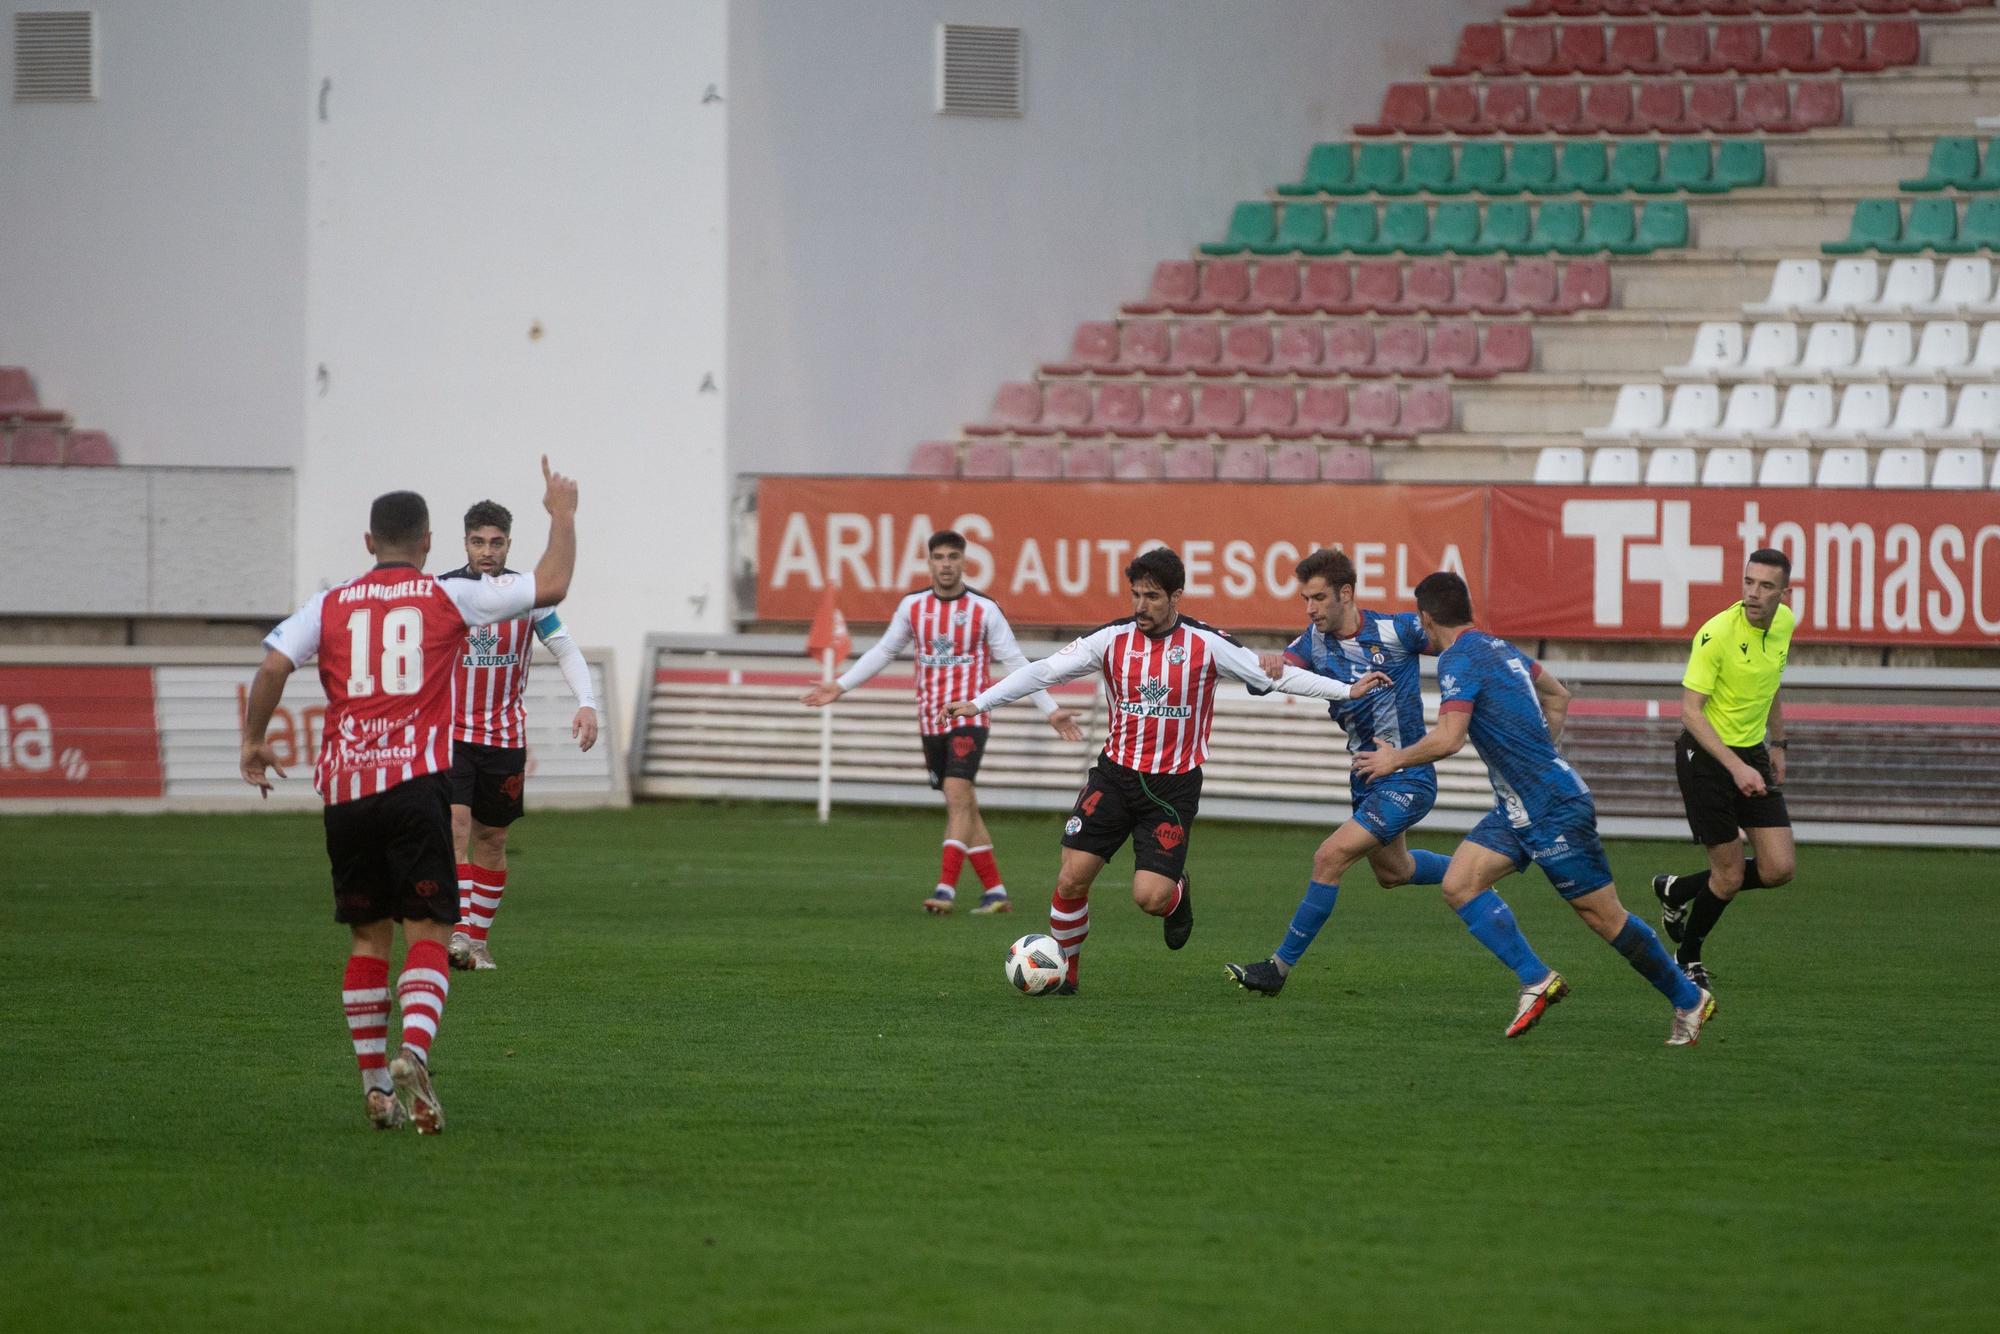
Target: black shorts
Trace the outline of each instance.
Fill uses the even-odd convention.
[[[436,921],[447,925],[458,921],[457,878],[450,822],[449,780],[442,774],[430,774],[400,784],[384,792],[324,808],[324,822],[335,900],[335,921],[358,926],[387,919]]]
[[[1133,845],[1136,869],[1179,879],[1185,867],[1188,841],[1198,808],[1203,776],[1199,768],[1180,774],[1143,774],[1115,763],[1101,755],[1091,769],[1066,824],[1062,845],[1108,859],[1130,838]]]
[[[926,735],[921,738],[930,785],[934,789],[940,789],[945,778],[956,778],[971,781],[975,779],[981,764],[989,735],[989,728],[974,727],[958,729],[946,734]]]
[[[506,748],[456,742],[451,773],[451,805],[469,807],[474,821],[489,827],[505,827],[521,817],[524,811],[525,748]]]
[[[1724,766],[1704,749],[1685,729],[1676,742],[1676,772],[1689,826],[1696,841],[1709,848],[1736,842],[1742,829],[1791,826],[1782,790],[1774,782],[1768,750],[1763,744],[1730,749],[1764,778],[1767,790],[1763,797],[1744,796]]]

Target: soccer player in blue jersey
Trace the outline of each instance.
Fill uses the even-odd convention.
[[[1373,670],[1387,673],[1393,686],[1356,700],[1328,701],[1329,717],[1347,733],[1348,751],[1357,754],[1382,746],[1397,747],[1416,740],[1425,733],[1418,655],[1433,651],[1415,612],[1389,614],[1360,608],[1355,600],[1356,570],[1347,553],[1321,548],[1297,563],[1295,575],[1311,623],[1282,654],[1270,654],[1262,665],[1268,675],[1292,665],[1350,684]],[[1408,849],[1404,834],[1430,812],[1437,793],[1434,767],[1422,763],[1372,785],[1357,774],[1350,778],[1351,815],[1315,852],[1310,882],[1281,943],[1267,961],[1225,965],[1228,975],[1245,989],[1274,997],[1332,913],[1344,872],[1365,857],[1382,887],[1441,884],[1449,859],[1439,853]]]
[[[1715,1009],[1713,997],[1678,968],[1652,929],[1622,906],[1597,833],[1594,804],[1587,786],[1556,750],[1568,708],[1568,693],[1547,669],[1509,643],[1475,628],[1469,591],[1459,576],[1439,571],[1423,579],[1414,592],[1425,636],[1439,648],[1440,709],[1437,726],[1409,748],[1378,748],[1356,754],[1353,768],[1372,782],[1454,755],[1470,738],[1488,769],[1498,802],[1460,844],[1443,878],[1443,896],[1476,938],[1515,972],[1520,984],[1517,1011],[1505,1034],[1512,1038],[1530,1029],[1570,989],[1562,977],[1537,957],[1493,885],[1534,862],[1581,918],[1669,1000],[1674,1012],[1667,1045],[1693,1046]]]

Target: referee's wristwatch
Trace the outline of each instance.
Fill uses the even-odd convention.
[[[1788,749],[1789,744],[1788,740],[1777,740],[1768,743],[1768,748],[1783,749]]]

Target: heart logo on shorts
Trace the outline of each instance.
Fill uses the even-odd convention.
[[[520,798],[524,784],[524,775],[516,774],[507,777],[503,782],[502,787],[505,794],[510,800],[516,800]]]
[[[1163,822],[1156,826],[1154,833],[1159,846],[1164,850],[1170,851],[1179,846],[1185,839],[1186,832],[1183,826],[1176,823]]]
[[[966,758],[973,752],[975,745],[974,738],[967,736],[953,737],[951,744],[951,750],[954,757],[960,759]]]

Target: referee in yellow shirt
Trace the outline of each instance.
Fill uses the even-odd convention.
[[[1796,618],[1785,600],[1791,562],[1782,552],[1767,548],[1750,553],[1742,579],[1743,599],[1707,621],[1696,634],[1683,684],[1682,730],[1676,742],[1676,771],[1690,829],[1707,851],[1708,869],[1692,875],[1658,875],[1652,884],[1662,906],[1663,927],[1677,946],[1676,961],[1700,987],[1710,988],[1710,976],[1702,960],[1703,943],[1738,891],[1786,884],[1795,872],[1795,846],[1783,793],[1787,744],[1778,693]],[[1746,834],[1754,855],[1746,857],[1740,838]]]

